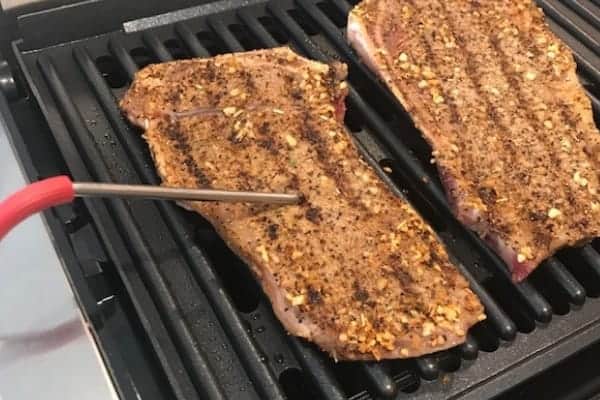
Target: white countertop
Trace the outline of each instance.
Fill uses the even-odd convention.
[[[37,3],[44,0],[0,0],[0,4],[4,10],[8,10],[14,8],[14,7],[18,7],[26,5],[33,3]]]
[[[42,218],[38,215],[30,218],[13,230],[0,244],[0,400],[58,399],[63,400],[100,400],[117,398],[92,338],[87,329],[62,267],[61,262],[53,246]],[[25,183],[25,178],[20,170],[5,132],[4,121],[0,119],[0,200]]]

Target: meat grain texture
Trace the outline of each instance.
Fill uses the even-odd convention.
[[[521,281],[543,261],[560,248],[584,243],[598,236],[600,231],[600,200],[599,195],[600,137],[594,122],[591,104],[576,76],[576,66],[570,51],[547,27],[542,11],[529,0],[432,0],[365,0],[350,13],[348,25],[348,38],[365,62],[381,77],[412,116],[416,125],[434,149],[432,162],[436,163],[451,205],[458,219],[485,239],[506,262],[515,281]]]
[[[304,197],[302,205],[284,206],[197,202],[187,202],[185,206],[199,213],[211,222],[225,241],[252,269],[272,303],[275,313],[290,333],[313,341],[337,359],[372,359],[412,357],[451,347],[464,341],[466,331],[478,321],[484,319],[483,308],[463,277],[449,261],[446,251],[432,230],[404,200],[397,197],[361,158],[343,124],[346,68],[341,64],[326,65],[299,57],[287,47],[200,59],[179,61],[149,66],[138,72],[132,85],[121,102],[121,107],[131,121],[141,126],[164,185],[175,187],[192,187],[301,193]]]

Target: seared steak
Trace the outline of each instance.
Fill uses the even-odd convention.
[[[600,136],[594,123],[591,105],[576,76],[576,66],[569,50],[546,26],[542,12],[529,0],[444,1],[440,0],[365,0],[350,13],[347,37],[368,65],[381,77],[412,116],[416,125],[433,148],[432,162],[436,163],[450,203],[458,219],[474,230],[491,245],[510,267],[514,281],[521,281],[542,261],[562,247],[585,243],[600,234],[600,200],[599,196]]]
[[[326,65],[301,58],[287,48],[274,49],[153,65],[141,70],[120,105],[131,121],[142,127],[164,185],[178,187],[208,187],[237,190],[299,192],[305,197],[302,205],[286,206],[191,202],[184,204],[209,220],[228,244],[253,270],[272,303],[275,313],[290,333],[313,341],[339,359],[377,359],[415,356],[444,349],[462,342],[469,327],[485,317],[480,303],[457,270],[449,261],[446,251],[431,229],[404,199],[398,198],[361,158],[343,123],[346,68],[341,64]]]

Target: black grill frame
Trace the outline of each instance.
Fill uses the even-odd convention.
[[[210,247],[218,243],[205,223],[167,203],[142,203],[89,200],[78,202],[74,215],[57,216],[70,227],[67,231],[71,243],[99,239],[101,256],[90,257],[97,267],[88,269],[86,278],[111,275],[125,286],[122,295],[130,302],[173,398],[251,398],[280,399],[300,389],[304,399],[315,393],[326,399],[390,397],[421,382],[411,398],[486,398],[503,392],[600,338],[600,293],[586,297],[586,283],[574,276],[589,276],[600,281],[600,257],[595,244],[553,256],[527,282],[514,286],[502,262],[474,235],[453,219],[436,176],[426,162],[430,154],[402,108],[356,58],[333,21],[315,4],[326,3],[344,15],[351,7],[345,0],[285,0],[259,4],[179,21],[166,18],[126,24],[126,28],[147,28],[129,33],[115,32],[54,46],[31,50],[27,41],[14,43],[13,49],[25,81],[48,124],[69,171],[75,179],[135,183],[157,183],[145,146],[135,131],[124,122],[114,100],[124,89],[110,89],[93,60],[109,54],[130,80],[137,67],[131,50],[144,47],[157,62],[173,58],[163,42],[176,37],[190,55],[206,57],[211,54],[195,34],[206,31],[221,52],[244,50],[244,46],[231,29],[232,24],[243,26],[254,38],[253,44],[268,48],[279,44],[260,17],[267,16],[290,36],[296,49],[314,59],[325,60],[338,57],[349,63],[351,88],[348,100],[350,115],[358,114],[364,128],[354,133],[368,160],[377,165],[383,159],[394,171],[387,179],[395,184],[436,228],[461,264],[461,268],[486,306],[489,319],[475,328],[462,347],[415,360],[334,365],[331,360],[303,341],[288,337],[272,314],[267,300],[260,294],[257,309],[250,312],[236,310],[235,294],[219,274]],[[549,14],[552,27],[573,49],[598,117],[600,85],[597,40],[578,18],[592,21],[600,15],[600,8],[585,0],[575,0],[570,8],[557,1],[538,1]],[[108,365],[114,365],[111,346],[97,334]],[[97,332],[106,316],[90,317]],[[299,22],[287,11],[293,7],[305,15]],[[114,368],[114,378],[119,387],[127,387],[118,376],[119,368]],[[306,23],[316,26],[317,35],[306,34]],[[398,129],[409,133],[410,141],[399,139]],[[95,294],[97,303],[107,298],[102,291]],[[302,382],[302,375],[308,384],[297,388],[293,383]],[[208,329],[197,326],[199,321],[206,321]],[[372,91],[384,100],[373,99]],[[239,265],[230,270],[239,273]]]

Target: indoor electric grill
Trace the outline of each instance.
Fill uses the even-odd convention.
[[[98,0],[58,5],[49,1],[3,14],[2,57],[0,64],[1,111],[9,120],[12,139],[30,180],[66,173],[76,180],[155,185],[159,182],[146,146],[138,130],[124,121],[116,104],[138,69],[150,63],[290,44],[300,54],[320,61],[339,60],[348,63],[350,86],[346,123],[367,160],[379,168],[379,173],[414,205],[440,235],[486,308],[488,319],[471,330],[464,346],[416,359],[378,362],[335,362],[311,344],[287,335],[247,267],[230,251],[206,221],[167,202],[84,199],[45,213],[68,276],[121,399],[347,399],[404,398],[425,399],[466,398],[585,398],[600,390],[598,359],[600,352],[600,242],[562,251],[546,261],[527,281],[514,285],[502,261],[452,217],[435,170],[429,162],[432,153],[400,105],[359,60],[345,40],[345,19],[355,0],[225,0],[208,4],[200,1],[143,1]],[[574,50],[582,82],[593,101],[597,120],[600,116],[600,2],[596,0],[539,0],[553,30]]]

